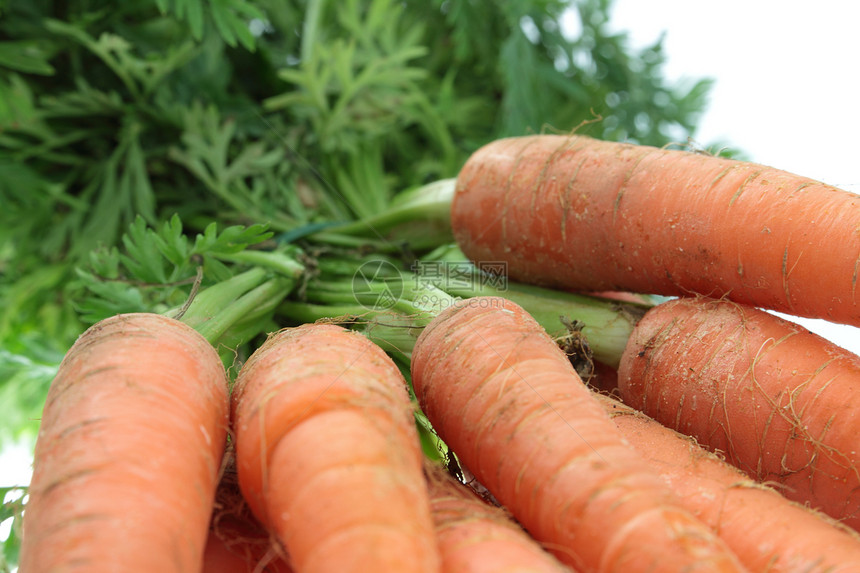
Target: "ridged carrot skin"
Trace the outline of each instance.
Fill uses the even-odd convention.
[[[857,288],[860,260],[860,196],[804,177],[760,165],[676,150],[601,141],[582,136],[538,135],[497,140],[474,152],[459,174],[450,218],[458,245],[473,262],[506,262],[509,275],[516,280],[585,291],[616,290],[667,295],[702,294],[789,313],[860,326],[860,293]]]
[[[604,396],[597,396],[627,440],[667,482],[686,508],[715,530],[750,570],[762,573],[847,573],[860,570],[860,537],[854,531],[807,507],[790,501],[775,490],[752,480],[745,474],[697,444],[693,439],[676,432],[626,405]]]
[[[651,308],[634,329],[618,370],[618,389],[623,401],[676,431],[692,436],[709,449],[724,452],[725,459],[759,481],[776,484],[786,497],[819,509],[853,527],[860,528],[860,452],[857,447],[860,423],[860,358],[796,324],[761,310],[724,300],[681,298]]]
[[[228,426],[227,378],[221,362],[213,347],[192,328],[180,322],[155,314],[125,314],[106,319],[89,328],[68,351],[48,392],[34,455],[34,469],[23,524],[20,569],[23,573],[150,571],[183,573],[200,569]]]
[[[439,560],[423,469],[422,454],[404,378],[392,360],[380,348],[361,335],[334,325],[307,324],[272,335],[241,369],[232,397],[237,466],[240,487],[252,511],[284,544],[295,572],[403,571],[438,572]]]
[[[690,571],[738,571],[745,570],[712,531],[678,506],[665,484],[625,442],[616,427],[573,370],[567,358],[537,322],[520,307],[502,298],[478,297],[444,310],[419,336],[412,357],[412,383],[420,405],[438,433],[468,469],[540,544],[579,572]]]
[[[474,494],[468,487],[456,481],[440,467],[427,464],[426,470],[443,571],[462,573],[510,573],[519,572],[542,573],[570,573],[570,569],[566,568],[546,551],[500,508],[487,503]]]

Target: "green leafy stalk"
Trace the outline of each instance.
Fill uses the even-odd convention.
[[[413,264],[410,272],[396,269],[390,259],[381,259],[381,267],[388,270],[387,274],[380,273],[367,282],[361,271],[369,264],[341,257],[318,262],[319,268],[328,269],[305,286],[302,301],[289,300],[281,305],[280,312],[296,321],[307,322],[325,319],[337,319],[362,331],[383,347],[408,357],[420,330],[444,309],[482,295],[507,298],[523,307],[561,344],[570,346],[586,360],[596,360],[616,368],[634,326],[649,305],[646,300],[641,304],[622,302],[517,283],[479,270],[452,244],[435,250]]]
[[[220,260],[235,263],[254,265],[260,268],[265,268],[278,273],[286,277],[290,277],[296,279],[302,275],[305,271],[305,267],[296,258],[296,252],[290,253],[275,251],[265,251],[246,250],[235,253],[225,253],[217,255]]]
[[[312,240],[325,243],[342,244],[346,241],[345,237],[363,237],[377,240],[398,246],[407,243],[414,249],[423,250],[437,247],[452,240],[450,221],[450,210],[456,183],[456,179],[443,179],[402,193],[397,195],[387,208],[373,215],[353,222],[330,228],[311,236]]]
[[[295,281],[285,277],[278,277],[266,281],[229,302],[217,313],[195,327],[213,346],[220,347],[223,343],[222,339],[227,332],[248,317],[260,318],[261,309],[271,308],[289,293],[295,285]],[[243,336],[249,338],[255,336],[258,332],[249,333],[247,328],[239,331],[233,331],[232,343],[245,343],[247,339],[236,340],[236,334],[241,332]],[[225,299],[235,294],[236,290],[228,294],[222,291]],[[226,283],[221,283],[210,290],[221,286]]]
[[[226,280],[204,289],[198,294],[194,293],[189,305],[168,311],[167,315],[182,321],[199,331],[203,324],[209,322],[228,305],[250,290],[260,285],[267,276],[267,270],[259,268],[253,268]]]
[[[452,295],[464,298],[479,296],[497,296],[506,298],[521,306],[538,321],[551,336],[560,340],[569,335],[573,327],[584,336],[594,359],[616,368],[635,325],[650,305],[646,298],[641,304],[610,300],[603,298],[568,292],[511,281],[504,276],[492,274],[480,270],[466,258],[456,245],[446,245],[429,254],[416,265],[416,273],[421,279],[428,281]]]
[[[417,337],[425,326],[446,307],[456,304],[458,298],[451,295],[431,284],[417,281],[408,273],[396,270],[387,260],[383,259],[386,274],[376,274],[370,281],[361,273],[362,266],[352,260],[352,276],[346,273],[350,260],[345,258],[326,261],[319,266],[333,269],[337,274],[325,274],[309,281],[302,292],[301,300],[289,299],[280,304],[278,312],[285,317],[298,323],[328,320],[359,330],[384,349],[407,363]]]
[[[276,307],[301,281],[306,268],[298,259],[302,254],[295,246],[283,246],[271,251],[251,248],[273,236],[261,224],[248,227],[231,226],[219,231],[216,224],[211,224],[192,241],[183,232],[181,220],[176,216],[158,228],[150,228],[139,217],[123,238],[123,253],[117,249],[92,253],[90,269],[79,269],[79,277],[86,291],[79,306],[91,322],[122,312],[158,312],[181,320],[197,330],[226,357],[259,333],[272,321]]]

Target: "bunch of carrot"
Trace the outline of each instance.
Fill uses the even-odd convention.
[[[115,316],[88,329],[69,352],[51,389],[40,433],[21,552],[21,571],[107,571],[148,569],[164,571],[440,571],[443,563],[456,563],[456,570],[493,571],[492,557],[505,563],[509,554],[550,572],[565,569],[497,507],[486,504],[423,459],[405,378],[390,357],[363,335],[330,324],[307,324],[275,333],[244,363],[228,400],[224,367],[206,339],[181,322],[154,314]],[[500,555],[499,546],[516,545]]]
[[[277,311],[299,323],[269,336],[242,367],[232,387],[210,339],[178,320],[147,314],[116,316],[90,328],[70,350],[49,393],[37,447],[21,553],[21,572],[154,569],[168,571],[597,571],[852,571],[860,569],[860,461],[853,442],[860,429],[860,358],[761,308],[860,325],[855,289],[860,261],[860,200],[849,193],[761,166],[697,154],[559,136],[504,139],[479,150],[462,170],[451,200],[450,224],[460,248],[475,264],[504,262],[511,278],[539,285],[453,292],[433,285],[404,291],[390,310],[375,307],[384,288],[371,285],[360,297],[339,280],[314,282]],[[553,317],[575,309],[603,363],[600,385],[622,400],[600,395],[586,385],[554,336]],[[618,311],[545,286],[579,292],[618,291],[673,296],[671,301]],[[416,418],[471,480],[469,488],[426,459]],[[361,334],[331,323],[358,309],[344,303],[348,294],[365,310]],[[626,326],[620,343],[602,344],[601,331],[623,317]]]

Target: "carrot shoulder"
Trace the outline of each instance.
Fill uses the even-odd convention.
[[[618,389],[624,402],[679,432],[695,437],[703,446],[724,452],[726,459],[757,480],[774,483],[789,498],[815,507],[855,528],[860,527],[860,453],[855,445],[860,428],[860,358],[791,322],[754,308],[723,300],[684,298],[667,302],[650,309],[635,328],[618,370]]]
[[[616,290],[671,295],[696,293],[716,297],[725,296],[754,306],[860,326],[860,295],[857,284],[860,258],[860,196],[806,178],[760,165],[688,152],[601,141],[581,136],[540,135],[497,140],[476,151],[459,174],[451,215],[452,229],[463,252],[476,263],[506,261],[509,275],[517,280],[580,290]]]
[[[412,356],[412,381],[419,403],[436,430],[472,474],[508,509],[533,537],[565,563],[580,571],[738,571],[744,569],[709,529],[677,505],[665,484],[625,442],[607,415],[575,373],[566,357],[534,319],[514,303],[497,297],[473,298],[442,312],[420,335]]]
[[[775,490],[755,482],[745,474],[703,448],[690,438],[674,431],[622,403],[604,396],[597,396],[629,443],[649,461],[650,466],[660,473],[685,506],[718,533],[751,571],[773,573],[786,573],[802,571],[806,573],[834,573],[860,570],[860,538],[855,532],[804,506],[790,501]]]
[[[241,369],[233,394],[233,416],[239,484],[247,502],[257,518],[283,542],[295,571],[437,571],[438,558],[420,447],[405,381],[393,361],[380,349],[363,336],[334,325],[308,324],[272,335]]]
[[[131,570],[188,572],[200,568],[228,425],[227,381],[222,363],[212,346],[191,327],[169,318],[152,314],[115,315],[90,327],[68,351],[48,392],[34,455],[34,468],[24,520],[20,562],[21,571],[88,572]]]

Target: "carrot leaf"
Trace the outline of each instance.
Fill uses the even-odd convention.
[[[231,226],[219,231],[216,223],[211,223],[192,241],[183,231],[183,223],[177,214],[157,227],[150,227],[142,217],[136,218],[122,238],[122,250],[115,248],[96,250],[90,253],[89,264],[76,269],[78,280],[85,293],[77,300],[77,308],[86,322],[91,323],[121,312],[162,312],[181,305],[188,297],[201,269],[204,286],[213,285],[228,279],[250,264],[267,265],[278,270],[289,269],[289,276],[294,279],[303,269],[297,262],[291,268],[282,260],[286,255],[273,252],[256,251],[257,255],[250,262],[246,254],[243,261],[242,252],[269,239],[272,235],[264,225]]]

